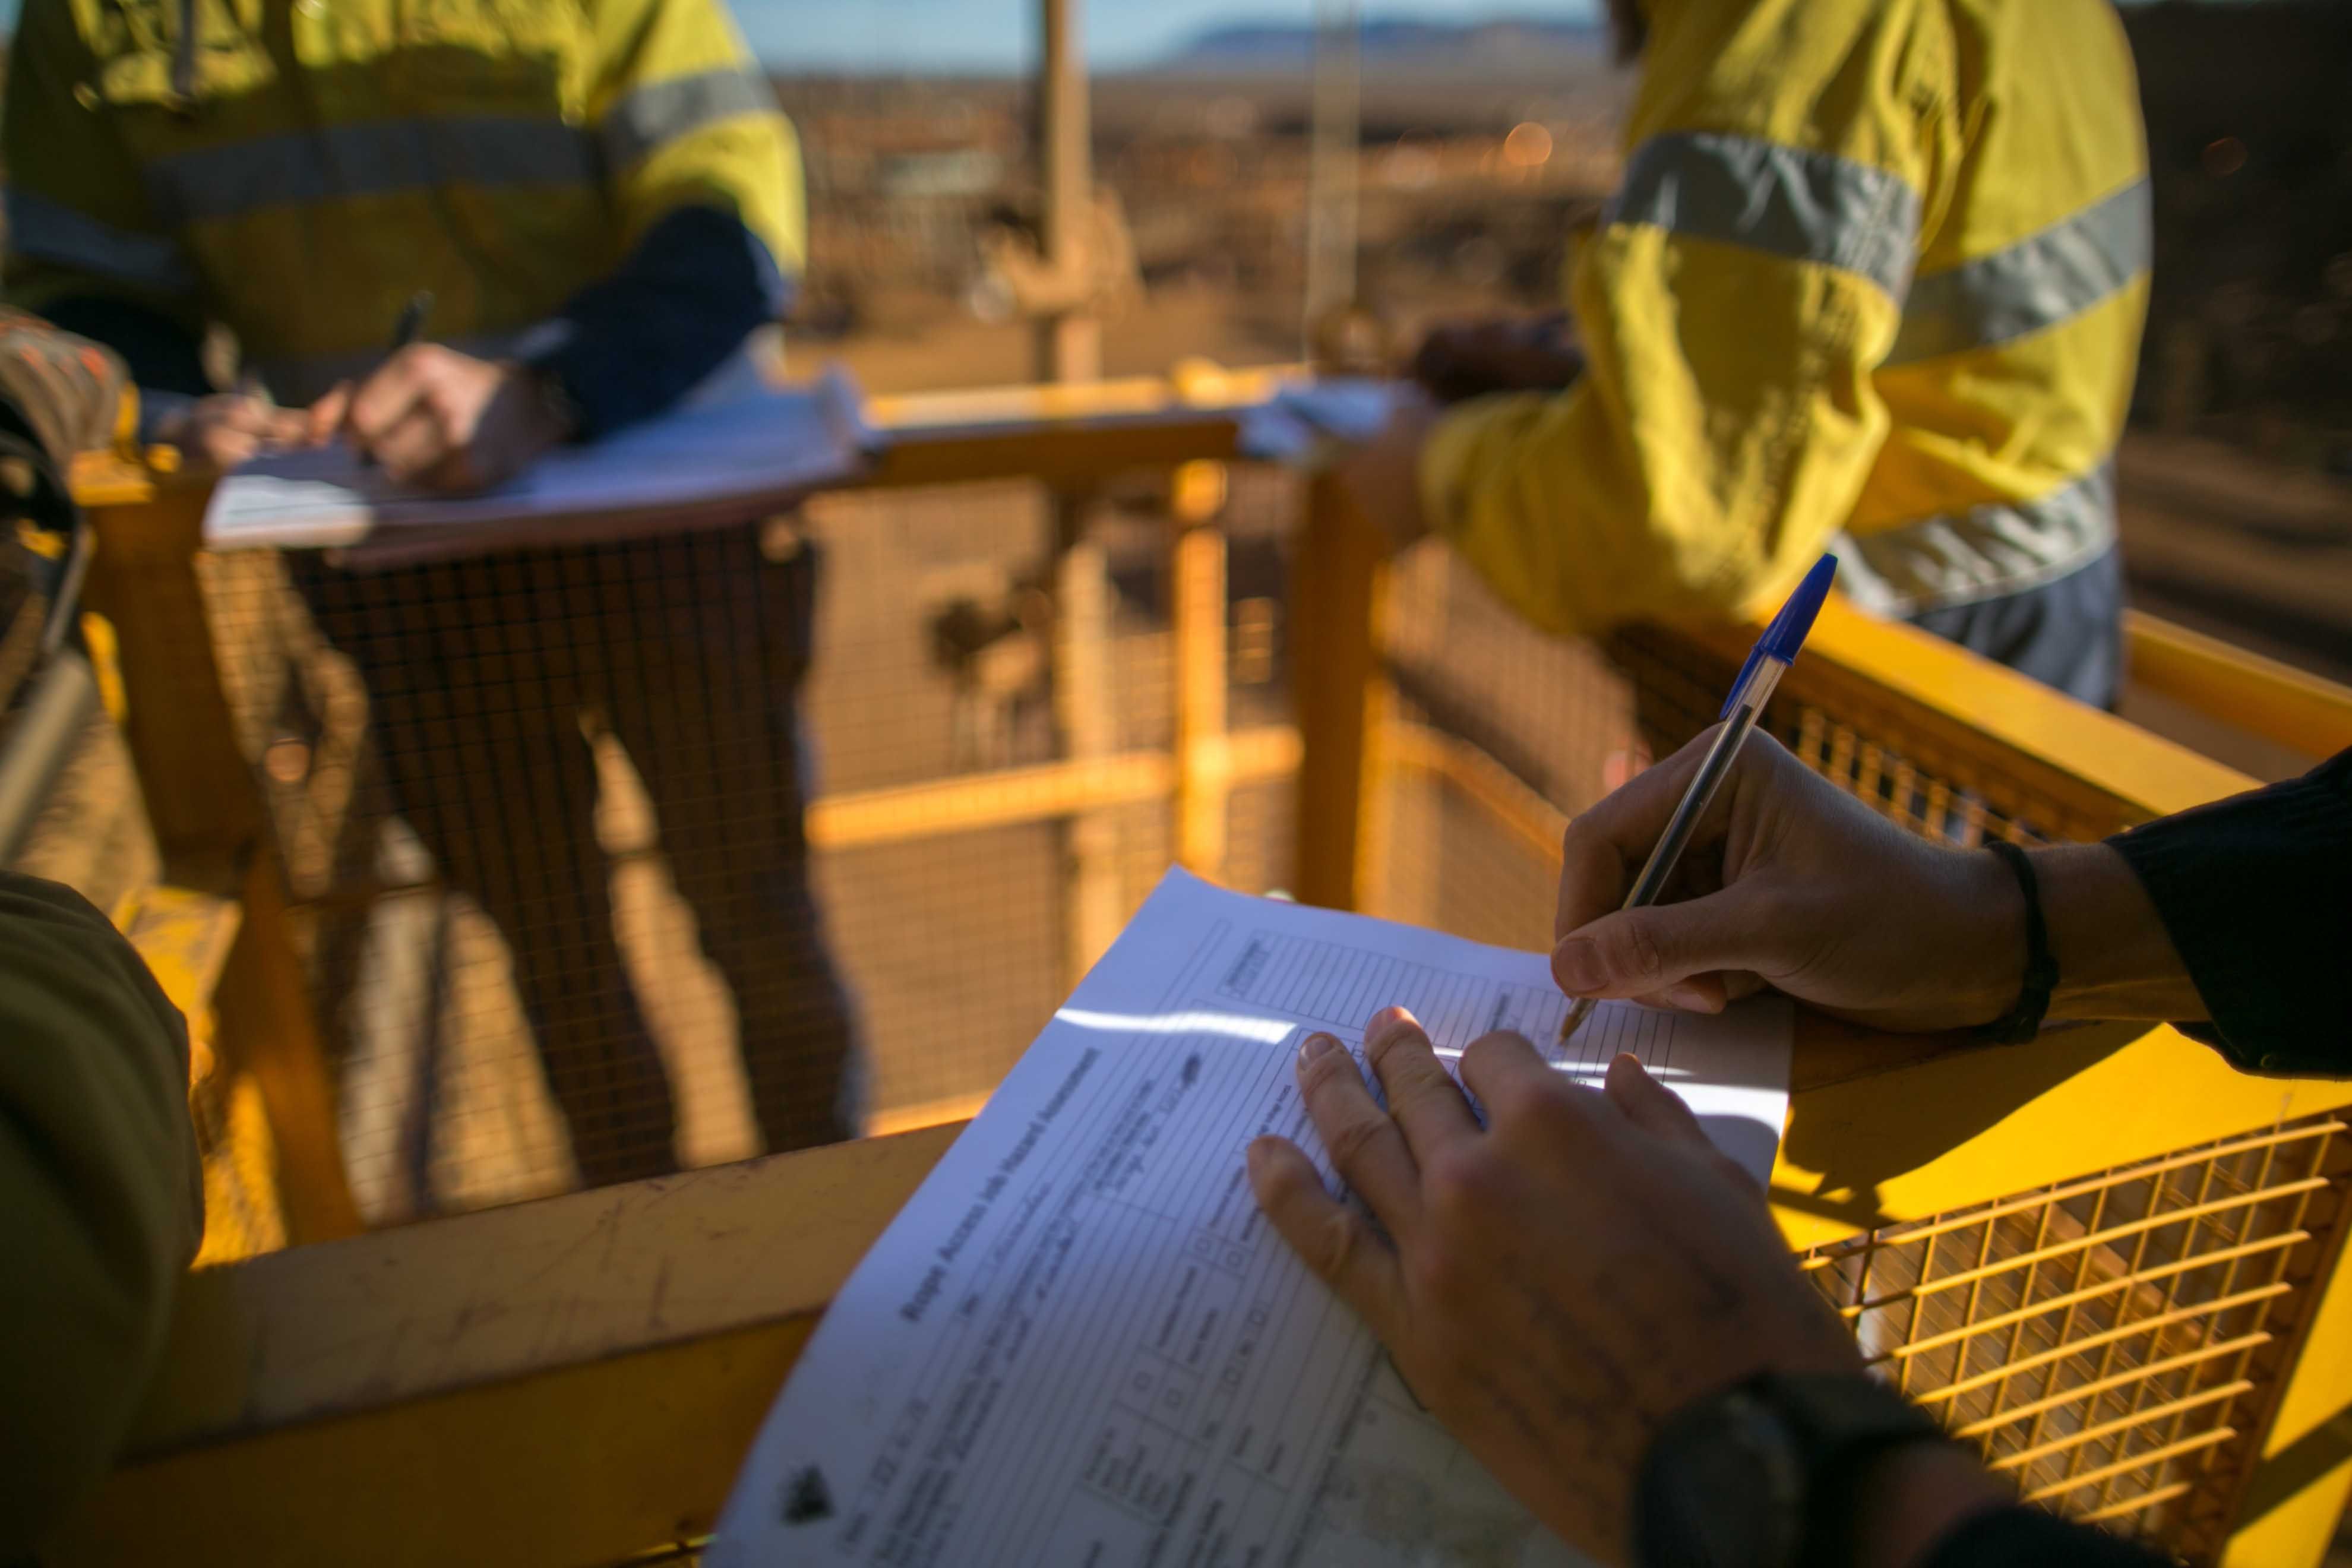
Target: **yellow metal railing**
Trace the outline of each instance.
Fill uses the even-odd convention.
[[[1808,1017],[1800,1027],[1796,1100],[1772,1191],[1784,1230],[1881,1360],[2041,1497],[2219,1563],[2315,1563],[2352,1477],[2352,1447],[2336,1432],[2352,1345],[2352,1289],[2339,1285],[2347,1085],[2248,1079],[2170,1029],[2084,1028],[2003,1052],[1887,1038]],[[616,1562],[707,1529],[748,1436],[834,1288],[951,1133],[936,1128],[648,1184],[544,1201],[286,1253],[196,1276],[134,1453],[58,1560]],[[807,814],[817,847],[874,846],[1164,802],[1178,859],[1213,876],[1234,785],[1295,775],[1292,889],[1310,902],[1387,910],[1409,878],[1401,814],[1441,808],[1495,859],[1480,903],[1541,905],[1571,790],[1545,786],[1448,715],[1397,619],[1437,613],[1424,568],[1392,565],[1335,484],[1307,480],[1287,556],[1293,724],[1227,726],[1221,465],[1235,461],[1235,414],[1265,393],[1260,377],[1180,379],[885,401],[877,411],[893,440],[866,489],[1034,478],[1066,500],[1137,469],[1170,474],[1166,552],[1175,731],[1167,750],[1087,749],[1037,766],[818,797]],[[350,1234],[322,1062],[253,769],[230,737],[195,568],[201,489],[118,470],[83,474],[104,542],[93,589],[123,629],[131,740],[167,853],[229,858],[244,868],[245,918],[221,994],[222,1046],[257,1072],[297,1240]],[[2247,786],[2229,770],[1919,633],[1832,607],[1776,700],[1769,722],[1820,770],[1915,827],[1945,837],[2089,838]],[[1630,631],[1611,644],[1623,710],[1576,720],[1654,750],[1703,725],[1748,634],[1734,626]],[[2196,666],[2209,692],[2263,691],[2266,732],[2324,740],[2344,695],[2216,656]],[[1068,888],[1075,964],[1087,948],[1083,865]]]
[[[2352,691],[2334,683],[2139,611],[2126,612],[2129,667],[2133,683],[2227,726],[2254,734],[2305,756],[2321,760],[2352,746]]]

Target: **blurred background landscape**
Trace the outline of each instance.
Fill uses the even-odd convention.
[[[2157,205],[2156,282],[2131,437],[2122,454],[2128,570],[2142,605],[2339,679],[2352,674],[2352,7],[2314,1],[2172,3],[2125,6],[2149,127]],[[1021,381],[1031,374],[1029,326],[987,260],[991,237],[1033,226],[1038,202],[1029,85],[1017,73],[1026,16],[1005,8],[999,72],[913,68],[983,48],[963,27],[928,28],[922,18],[967,7],[878,4],[854,9],[889,33],[860,39],[846,21],[817,44],[866,69],[793,70],[789,26],[752,3],[742,13],[805,140],[814,251],[794,335],[804,354],[844,360],[875,393]],[[1556,305],[1567,235],[1612,188],[1629,76],[1614,68],[1599,22],[1574,15],[1451,20],[1369,18],[1361,31],[1356,298],[1402,354],[1433,320]],[[1133,289],[1103,312],[1107,374],[1158,373],[1187,354],[1243,365],[1302,354],[1315,29],[1308,24],[1205,25],[1148,61],[1132,57],[1167,20],[1113,25],[1133,8],[1103,5],[1090,16],[1116,65],[1094,75],[1094,165],[1132,241]],[[886,68],[893,39],[906,42],[910,61]]]
[[[1435,321],[1558,307],[1569,237],[1613,189],[1632,75],[1615,63],[1597,6],[1564,0],[1503,14],[1461,0],[1358,17],[1346,0],[1237,19],[1223,0],[1097,0],[1084,17],[1096,208],[1082,291],[1107,375],[1163,374],[1185,359],[1244,367],[1328,354],[1310,325],[1350,307],[1346,358],[1363,370],[1397,366]],[[2320,0],[2162,0],[2126,6],[2151,142],[2157,232],[2151,322],[2120,468],[2125,561],[2137,606],[2336,680],[2352,678],[2352,6]],[[787,336],[796,373],[839,362],[874,395],[1035,380],[1040,321],[1072,306],[1039,254],[1044,196],[1033,7],[1009,0],[875,0],[833,7],[737,0],[736,10],[803,142],[812,252]],[[825,546],[826,584],[805,714],[825,792],[855,792],[1048,762],[1056,755],[1048,597],[1056,521],[1039,486],[995,482],[929,492],[824,497],[794,525]],[[877,1044],[872,1109],[901,1121],[970,1108],[1067,988],[1058,918],[1061,829],[1036,822],[919,844],[838,850],[818,857],[821,898]],[[359,1051],[338,1068],[344,1153],[372,1221],[562,1190],[574,1180],[485,921],[462,914],[446,1042],[433,1047],[422,994],[322,1000],[365,1016]],[[1412,567],[1424,620],[1400,629],[1418,704],[1476,729],[1561,810],[1597,799],[1629,701],[1595,648],[1517,632],[1470,574],[1425,551]],[[731,1062],[732,1017],[669,891],[643,853],[652,829],[624,766],[611,763],[606,847],[669,1056],[685,1164],[756,1150]],[[215,556],[205,568],[246,747],[263,769],[298,893],[321,896],[331,833],[313,775],[357,741],[349,714],[307,713],[267,637],[268,562]],[[1163,747],[1173,732],[1163,500],[1145,488],[1087,501],[1109,592],[1104,630],[1115,749]],[[1274,725],[1286,714],[1283,584],[1296,478],[1238,469],[1227,510],[1234,722]],[[1549,894],[1517,847],[1435,818],[1399,831],[1468,875],[1396,878],[1390,911],[1497,942],[1532,942]],[[2125,715],[2262,779],[2299,774],[2310,759],[2133,690]],[[1288,784],[1236,789],[1225,879],[1251,889],[1286,886]],[[1165,813],[1125,812],[1109,854],[1129,908],[1171,858]]]

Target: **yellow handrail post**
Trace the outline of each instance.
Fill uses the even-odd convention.
[[[1086,501],[1080,493],[1061,490],[1054,496],[1056,553],[1053,635],[1053,704],[1064,759],[1084,763],[1110,756],[1117,749],[1117,719],[1112,682],[1111,590],[1102,545],[1086,535]],[[1065,980],[1074,986],[1115,938],[1123,919],[1118,872],[1119,823],[1110,813],[1094,809],[1072,816],[1062,829]]]
[[[1175,469],[1171,494],[1171,622],[1173,628],[1176,772],[1176,858],[1184,867],[1207,879],[1220,876],[1225,854],[1230,774],[1227,749],[1227,542],[1219,521],[1228,491],[1224,466],[1199,460]]]
[[[89,605],[116,627],[127,704],[124,726],[154,832],[168,866],[191,883],[233,881],[243,904],[242,921],[217,990],[218,1045],[224,1058],[252,1070],[268,1114],[289,1237],[296,1243],[351,1235],[362,1228],[340,1154],[331,1084],[288,906],[284,877],[252,771],[237,748],[196,564],[205,491],[187,487],[90,513],[98,538],[89,589]]]
[[[1369,891],[1365,858],[1373,754],[1370,733],[1381,682],[1376,638],[1377,608],[1388,569],[1382,543],[1337,477],[1326,473],[1309,482],[1307,510],[1291,560],[1290,653],[1304,752],[1297,794],[1295,893],[1305,903],[1346,910],[1360,908]]]

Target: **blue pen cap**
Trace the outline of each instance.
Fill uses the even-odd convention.
[[[1786,665],[1791,665],[1801,650],[1834,580],[1838,563],[1835,555],[1825,553],[1812,567],[1783,605],[1752,649],[1717,718],[1728,717],[1758,664],[1768,657]]]

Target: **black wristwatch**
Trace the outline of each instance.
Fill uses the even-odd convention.
[[[1763,1374],[1695,1403],[1668,1421],[1653,1440],[1642,1466],[1634,1502],[1633,1540],[1636,1568],[1844,1568],[1851,1554],[1847,1535],[1854,1510],[1853,1481],[1867,1462],[1899,1446],[1944,1439],[1936,1421],[1899,1394],[1862,1374],[1784,1376]]]

